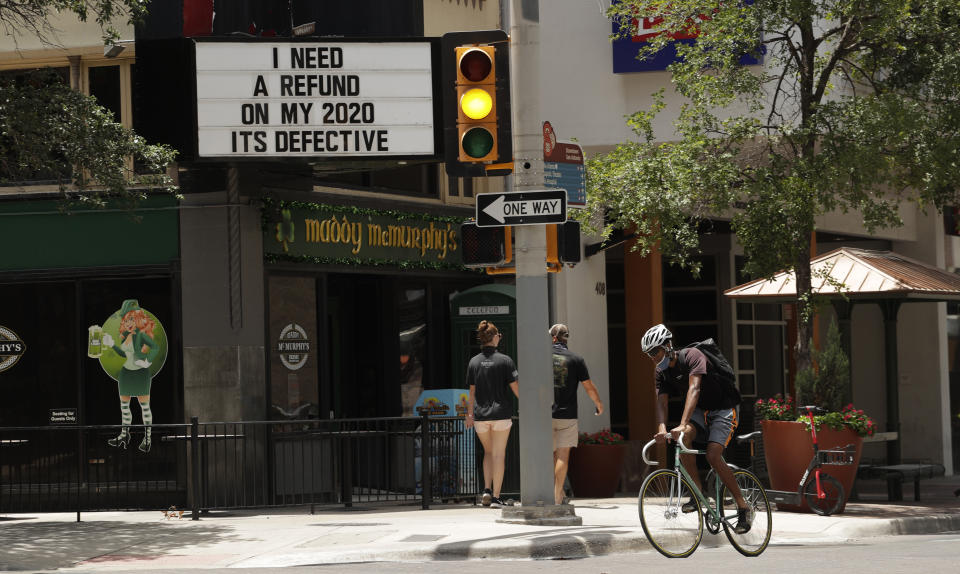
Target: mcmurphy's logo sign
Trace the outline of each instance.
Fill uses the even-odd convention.
[[[10,368],[17,363],[24,353],[26,349],[25,343],[11,330],[0,325],[0,373]]]
[[[329,263],[370,265],[389,264],[405,265],[416,263],[421,267],[462,268],[459,247],[460,218],[296,202],[283,204],[273,209],[274,221],[266,225],[264,243],[268,259]]]

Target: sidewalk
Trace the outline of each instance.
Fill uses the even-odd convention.
[[[638,521],[635,497],[575,500],[576,514],[584,520],[581,527],[534,526],[497,523],[501,511],[472,505],[437,506],[424,512],[417,506],[388,507],[370,506],[347,509],[335,506],[309,515],[309,507],[255,511],[213,512],[196,521],[164,518],[160,511],[84,513],[79,524],[75,514],[0,515],[0,570],[38,571],[64,569],[88,571],[134,571],[138,569],[288,566],[367,561],[411,561],[577,557],[650,549]],[[836,542],[875,536],[960,531],[960,499],[952,494],[960,485],[960,475],[922,482],[922,502],[887,503],[876,482],[858,501],[849,503],[844,514],[828,517],[775,511],[771,551],[776,545]],[[728,546],[725,536],[705,533],[702,546]]]

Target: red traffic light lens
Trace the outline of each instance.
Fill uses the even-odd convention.
[[[492,61],[490,56],[486,51],[479,49],[470,49],[460,59],[459,66],[461,74],[469,81],[474,82],[478,82],[487,78],[492,70]]]

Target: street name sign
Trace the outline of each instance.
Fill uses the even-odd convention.
[[[566,190],[568,195],[568,207],[584,207],[586,202],[584,156],[582,149],[578,144],[570,142],[562,142],[557,140],[556,133],[549,121],[544,121],[543,126],[544,174],[544,183],[552,188],[560,188]]]
[[[476,195],[476,218],[478,227],[491,227],[561,223],[566,222],[567,200],[567,192],[561,188],[541,190],[480,194]]]

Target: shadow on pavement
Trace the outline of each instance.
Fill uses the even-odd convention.
[[[230,529],[212,525],[178,522],[147,522],[95,521],[79,522],[38,522],[0,523],[0,570],[48,570],[71,566],[79,562],[106,555],[126,556],[143,558],[173,552],[187,542],[193,546],[212,546],[225,541],[241,541]]]
[[[570,558],[584,557],[609,553],[615,550],[615,545],[618,535],[630,534],[632,530],[625,528],[595,527],[578,527],[536,532],[532,533],[528,532],[441,544],[436,547],[432,556],[432,560],[456,560],[486,558],[494,559],[503,558],[517,558],[516,545],[511,545],[509,552],[503,547],[490,543],[499,540],[529,540],[529,546],[523,549],[522,556],[535,559],[562,556]]]

